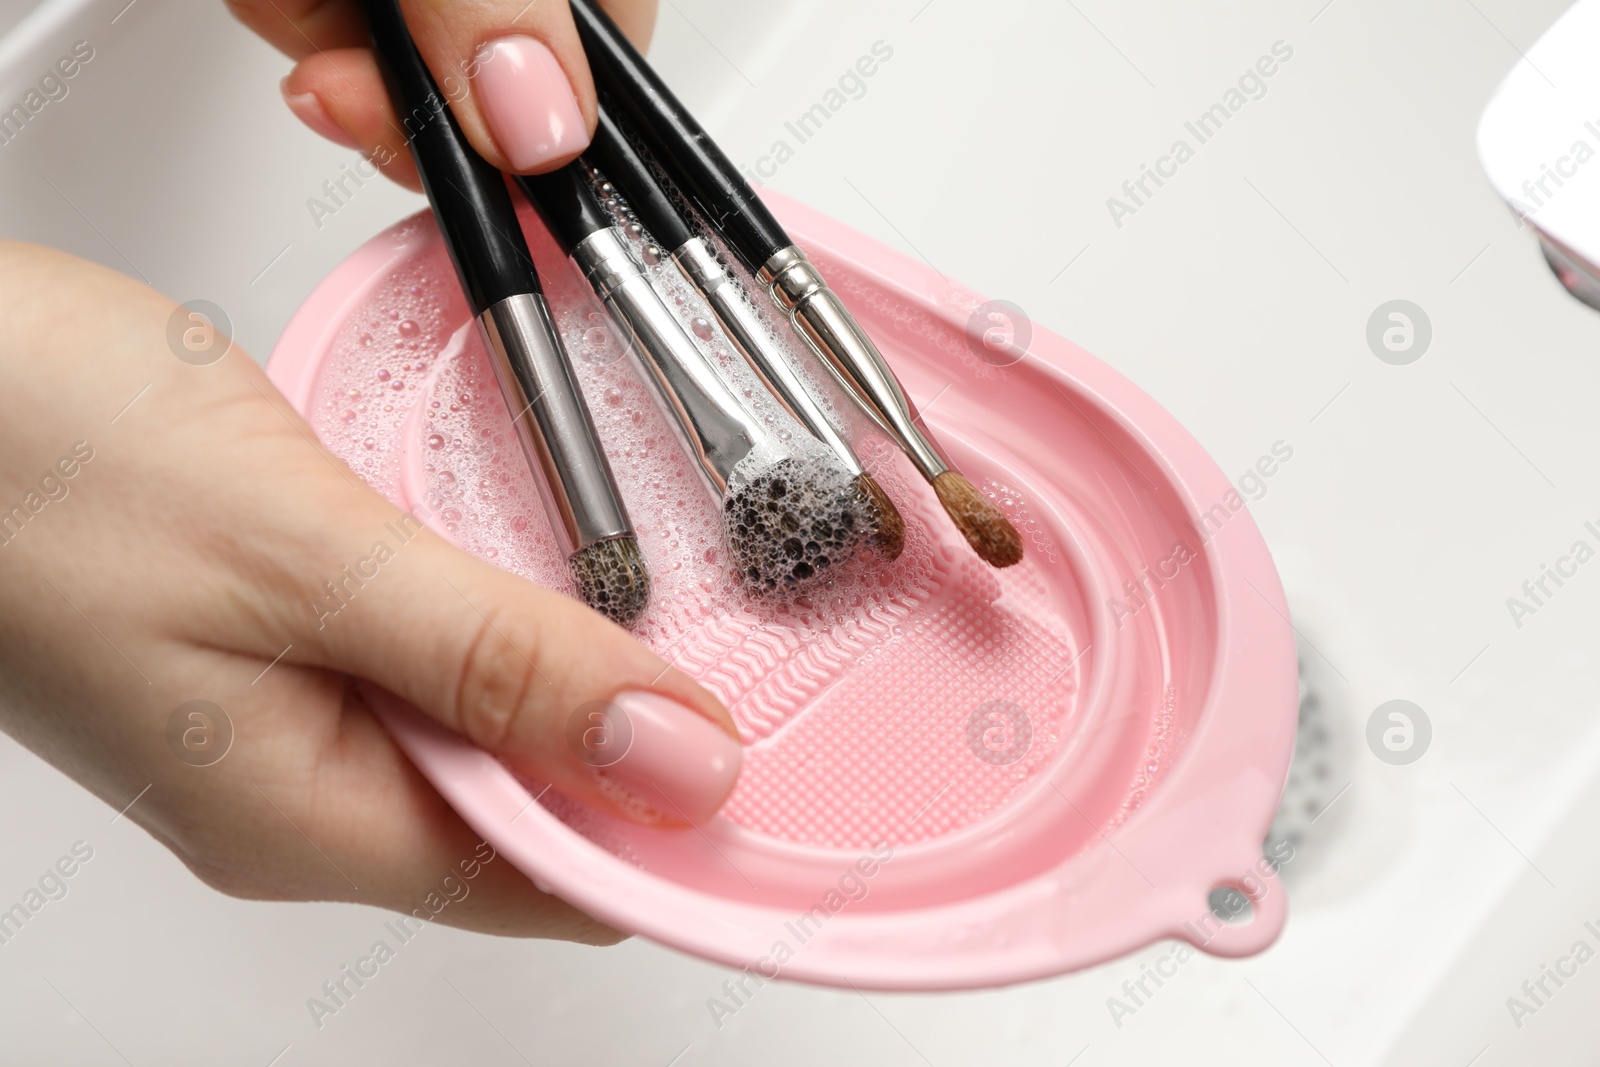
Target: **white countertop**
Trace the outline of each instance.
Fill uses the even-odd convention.
[[[1497,83],[1564,7],[1562,0],[1153,4],[922,1],[760,7],[723,0],[666,2],[651,56],[737,160],[754,167],[780,138],[795,150],[767,182],[917,256],[1090,349],[1172,409],[1231,474],[1284,440],[1295,454],[1253,506],[1327,686],[1336,768],[1350,786],[1314,825],[1289,873],[1293,914],[1281,943],[1251,961],[1192,960],[1119,1028],[1106,1002],[1168,947],[1059,980],[981,994],[891,997],[770,984],[719,1031],[705,1008],[725,973],[639,940],[604,950],[428,930],[319,1031],[304,1000],[379,934],[385,914],[363,907],[240,903],[207,890],[143,832],[13,743],[0,739],[0,900],[10,900],[79,838],[96,849],[70,890],[0,953],[0,1059],[21,1063],[332,1064],[336,1063],[873,1064],[1545,1064],[1594,1063],[1600,963],[1588,964],[1518,1029],[1505,1002],[1600,921],[1600,865],[1593,857],[1600,798],[1600,733],[1593,722],[1599,569],[1583,571],[1518,629],[1504,602],[1599,517],[1600,316],[1567,296],[1483,176],[1473,147],[1477,118]],[[174,298],[216,301],[259,359],[316,280],[379,228],[422,205],[418,197],[372,182],[319,228],[305,204],[353,155],[313,138],[281,105],[276,84],[289,64],[230,20],[219,1],[66,4],[66,25],[0,43],[0,103],[17,98],[62,41],[91,40],[96,57],[21,139],[0,147],[0,233],[61,247],[144,277]],[[1392,697],[1416,701],[1432,719],[1433,747],[1415,764],[1389,767],[1366,750],[1367,715]],[[1424,308],[1434,335],[1424,358],[1403,367],[1378,360],[1364,338],[1373,309],[1398,297]],[[803,145],[785,128],[880,40],[893,57]],[[1293,53],[1205,144],[1186,129],[1279,41]],[[1119,221],[1106,204],[1182,138],[1194,154]]]

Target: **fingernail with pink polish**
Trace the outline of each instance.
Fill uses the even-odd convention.
[[[497,39],[480,51],[479,67],[471,82],[495,141],[516,171],[529,171],[549,162],[579,153],[589,145],[589,135],[568,77],[549,47],[533,37],[518,35]]]
[[[355,149],[360,147],[357,141],[333,120],[317,96],[310,92],[295,94],[288,91],[286,77],[280,84],[280,91],[288,107],[312,131],[329,140],[344,147]]]
[[[742,762],[742,746],[721,728],[689,708],[659,694],[643,691],[624,691],[611,700],[611,716],[615,730],[613,755],[595,762],[603,775],[624,787],[669,819],[698,825],[716,813],[732,791]]]

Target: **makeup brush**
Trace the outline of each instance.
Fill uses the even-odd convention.
[[[782,591],[808,584],[824,571],[849,559],[872,534],[872,505],[851,474],[825,449],[801,435],[810,447],[795,447],[777,438],[737,396],[657,294],[623,234],[615,228],[595,194],[581,161],[547,174],[516,179],[615,320],[686,450],[696,461],[711,494],[721,505],[727,542],[733,563],[747,587],[759,592]]]
[[[605,106],[601,107],[594,139],[584,155],[609,180],[619,187],[657,246],[667,249],[678,270],[701,293],[722,329],[763,384],[799,423],[831,450],[875,505],[879,516],[872,543],[881,556],[891,561],[899,556],[904,546],[905,527],[903,518],[876,480],[865,471],[854,451],[826,415],[810,388],[783,353],[775,349],[760,321],[706,239],[694,233]]]
[[[405,117],[413,158],[481,333],[525,457],[533,469],[578,595],[584,602],[624,626],[631,626],[643,613],[649,601],[649,578],[636,538],[566,352],[551,319],[502,174],[471,149],[409,35],[397,0],[370,0],[366,7],[369,30],[395,110]]]
[[[1022,557],[1022,540],[1012,524],[956,470],[920,425],[906,394],[870,338],[752,190],[736,168],[594,0],[571,0],[572,12],[596,82],[637,131],[658,162],[772,296],[861,407],[907,455],[933,487],[947,513],[975,551],[997,568],[1016,564]]]

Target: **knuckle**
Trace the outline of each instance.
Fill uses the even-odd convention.
[[[241,900],[276,901],[291,899],[290,894],[263,877],[255,865],[244,862],[227,843],[204,840],[187,840],[181,843],[169,843],[169,847],[189,871],[206,886],[224,895]]]
[[[531,697],[543,682],[537,664],[540,644],[537,632],[529,622],[491,609],[472,635],[463,654],[456,687],[455,717],[462,733],[479,746],[494,752],[501,748],[518,730]]]
[[[571,939],[578,943],[598,947],[611,947],[629,939],[630,935],[595,920],[590,920],[587,924],[573,933]]]
[[[273,901],[285,899],[283,895],[273,891],[251,878],[242,875],[236,867],[217,863],[205,857],[184,856],[180,857],[189,871],[206,886],[226,896],[242,900]]]
[[[272,902],[361,899],[343,872],[351,869],[351,855],[304,810],[292,807],[294,819],[323,844],[311,853],[299,831],[283,820],[287,817],[269,808],[272,818],[251,824],[251,832],[241,837],[236,828],[196,827],[163,841],[183,865],[204,885],[228,897],[242,900]],[[325,844],[327,852],[319,856]]]

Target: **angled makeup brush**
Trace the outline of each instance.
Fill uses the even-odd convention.
[[[904,547],[905,527],[903,518],[876,480],[865,471],[853,450],[826,415],[810,388],[783,353],[775,349],[752,309],[706,239],[692,234],[688,225],[607,109],[602,106],[594,139],[584,156],[619,188],[658,245],[667,250],[681,274],[701,293],[723,330],[764,385],[801,425],[831,450],[876,506],[878,517],[872,543],[881,556],[893,561]]]
[[[758,592],[785,591],[809,584],[833,566],[845,563],[872,534],[871,501],[831,453],[801,435],[809,448],[793,447],[770,432],[733,391],[657,294],[622,233],[615,228],[595,194],[581,162],[576,161],[547,175],[518,177],[518,183],[612,315],[685,448],[696,461],[710,493],[721,505],[727,544],[735,567],[746,587]]]
[[[395,110],[406,118],[414,160],[491,359],[526,459],[533,469],[580,599],[622,625],[631,626],[643,613],[649,601],[649,578],[635,535],[566,352],[543,300],[538,278],[502,175],[475,152],[462,134],[408,32],[397,0],[369,0],[366,7],[369,30]]]
[[[736,168],[594,0],[571,0],[572,12],[595,79],[670,176],[762,284],[866,413],[897,443],[933,487],[947,513],[974,550],[993,566],[1013,565],[1022,558],[1022,540],[1012,524],[955,469],[921,426],[904,391],[872,341],[767,209]]]

